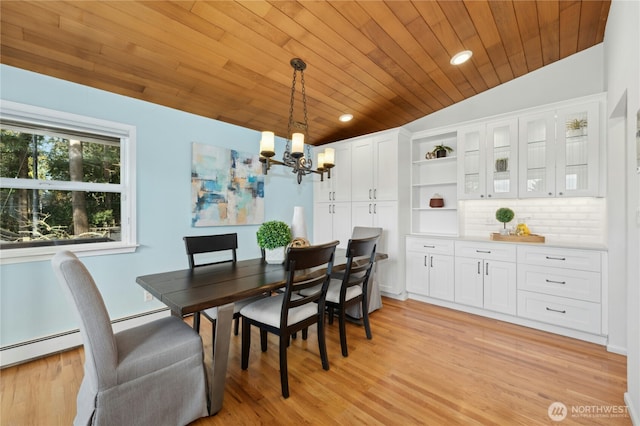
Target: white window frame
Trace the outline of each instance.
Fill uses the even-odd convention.
[[[118,185],[121,196],[121,241],[75,244],[67,244],[59,246],[47,246],[9,249],[0,251],[0,265],[6,264],[49,260],[57,251],[70,250],[80,256],[126,253],[134,252],[137,247],[136,218],[136,148],[136,126],[103,120],[4,100],[0,100],[0,116],[3,120],[29,123],[114,137],[120,139],[121,175],[120,184],[108,184],[111,189]],[[0,186],[7,187],[34,189],[51,189],[51,184],[44,181],[21,179],[0,178]],[[90,191],[103,191],[106,184],[74,182],[66,182],[62,185],[56,184],[56,189]]]

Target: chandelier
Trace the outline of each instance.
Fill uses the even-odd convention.
[[[290,62],[293,69],[293,75],[287,131],[287,141],[286,148],[281,161],[273,159],[275,155],[274,140],[274,132],[268,131],[263,131],[260,143],[260,160],[263,164],[263,172],[265,176],[272,165],[281,165],[292,168],[292,173],[296,174],[298,184],[300,184],[304,175],[315,173],[320,175],[322,181],[324,177],[324,172],[327,172],[327,178],[331,177],[330,170],[335,166],[335,152],[333,148],[326,148],[323,152],[318,154],[318,167],[314,170],[311,158],[311,150],[309,145],[304,143],[305,133],[308,137],[308,124],[304,74],[306,64],[302,59],[294,58]],[[296,82],[298,71],[300,75],[304,122],[294,121],[294,105]]]

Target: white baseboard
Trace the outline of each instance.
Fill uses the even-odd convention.
[[[628,410],[628,413],[631,419],[632,424],[636,426],[640,426],[640,411],[638,411],[640,407],[634,405],[630,394],[627,391],[624,395],[624,400]]]
[[[615,353],[621,355],[627,356],[627,348],[616,345],[612,345],[608,344],[606,347],[608,352]]]
[[[82,345],[82,341],[79,329],[66,332],[16,344],[0,348],[0,368],[8,367],[13,365],[22,363],[56,353],[74,348]],[[170,316],[170,311],[166,308],[148,312],[134,316],[112,321],[113,331],[117,332],[137,326],[163,317]]]

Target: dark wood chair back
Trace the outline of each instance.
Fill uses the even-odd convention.
[[[195,267],[227,262],[237,262],[237,257],[236,252],[238,245],[237,233],[230,233],[226,234],[199,236],[187,236],[182,239],[184,240],[190,268],[195,268]],[[197,263],[195,259],[195,255],[200,254],[217,252],[231,250],[231,258],[227,260],[203,263]]]
[[[375,259],[378,236],[373,236],[366,238],[349,240],[347,251],[347,262],[344,273],[339,276],[343,281],[341,290],[340,301],[344,302],[346,292],[348,288],[357,285],[363,285],[363,294],[367,294],[367,288],[368,282]]]
[[[286,326],[288,322],[287,318],[290,309],[309,303],[316,302],[324,306],[324,299],[329,283],[334,261],[335,250],[340,241],[334,241],[325,244],[307,247],[291,248],[287,251],[286,265],[287,271],[287,279],[281,319],[281,326]],[[300,295],[300,291],[314,287],[318,290],[304,296]],[[313,270],[320,268],[320,272]]]

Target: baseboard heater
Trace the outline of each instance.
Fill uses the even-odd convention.
[[[75,329],[64,332],[27,341],[1,347],[0,350],[0,368],[4,368],[30,361],[74,348],[82,345],[82,341],[79,329]],[[114,320],[111,322],[115,333],[117,332],[143,324],[164,317],[169,316],[170,312],[168,308],[159,309],[138,314]]]

